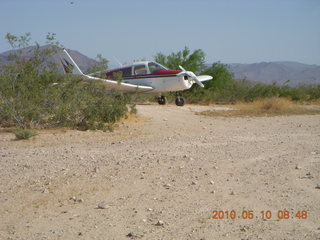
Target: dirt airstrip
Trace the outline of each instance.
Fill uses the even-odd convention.
[[[138,105],[138,117],[122,123],[114,132],[88,131],[65,131],[61,130],[41,131],[39,135],[27,141],[14,141],[14,135],[2,129],[0,135],[0,239],[152,239],[156,240],[191,239],[199,240],[224,239],[320,239],[320,181],[320,115],[239,118],[209,117],[194,114],[213,107],[188,105],[183,107],[151,105]]]

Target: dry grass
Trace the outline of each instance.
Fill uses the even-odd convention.
[[[289,115],[309,115],[320,114],[320,109],[319,105],[307,105],[297,104],[287,99],[283,98],[269,98],[267,99],[262,99],[249,103],[239,103],[232,107],[236,110],[222,111],[214,111],[210,110],[199,113],[199,114],[207,116],[212,116],[233,117],[247,117],[245,116],[252,117],[272,116]]]
[[[294,105],[290,100],[282,98],[269,98],[267,99],[262,99],[249,103],[241,103],[236,106],[238,107],[240,111],[250,113],[267,113],[271,114],[291,111],[292,110]]]

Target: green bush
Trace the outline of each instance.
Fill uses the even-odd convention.
[[[30,129],[18,129],[14,132],[17,140],[21,140],[28,139],[32,137],[37,135],[38,134],[34,131]]]
[[[61,49],[53,45],[49,48],[43,50],[37,44],[33,56],[27,60],[23,60],[19,54],[12,56],[12,60],[9,64],[1,66],[0,73],[0,126],[14,126],[25,129],[38,127],[42,128],[61,127],[68,127],[82,129],[100,129],[105,130],[112,129],[113,125],[122,117],[126,116],[128,112],[127,104],[130,104],[130,98],[117,92],[110,93],[100,81],[86,81],[81,77],[68,74],[64,75],[60,74],[56,71],[56,66],[52,64],[47,64],[43,67],[43,63],[48,61],[51,55]],[[26,38],[20,38],[9,35],[10,41],[19,46]]]

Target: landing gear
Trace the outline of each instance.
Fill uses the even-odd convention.
[[[181,96],[181,93],[177,92],[175,92],[176,99],[175,100],[175,104],[178,106],[184,106],[185,104],[185,100],[183,96]],[[161,95],[156,98],[157,102],[161,105],[166,105],[168,102],[166,97]]]
[[[175,102],[177,106],[184,106],[185,102],[184,96],[183,98],[179,92],[176,92],[176,98]]]
[[[166,105],[167,103],[167,98],[164,96],[160,96],[157,98],[157,102],[161,105]]]
[[[181,96],[177,96],[175,102],[177,106],[184,106],[185,102],[185,99]]]

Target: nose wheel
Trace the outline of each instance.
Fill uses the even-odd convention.
[[[177,96],[175,102],[177,106],[184,106],[185,104],[185,99],[181,96]]]

